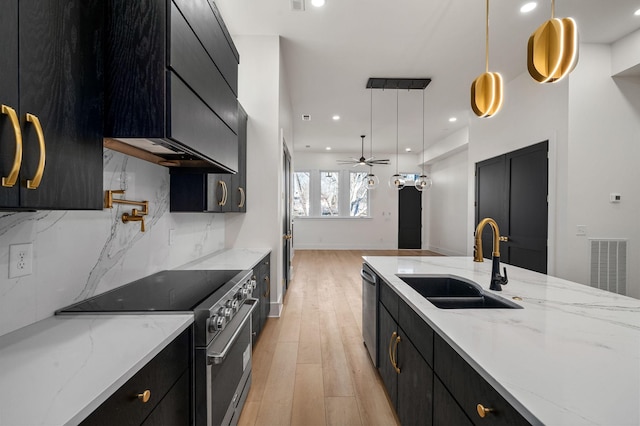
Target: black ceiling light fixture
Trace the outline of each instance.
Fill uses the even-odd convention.
[[[393,189],[401,190],[405,185],[405,181],[398,171],[398,150],[399,142],[398,138],[399,118],[399,111],[398,90],[423,90],[423,157],[424,155],[424,90],[431,82],[431,78],[369,78],[366,87],[369,89],[396,89],[396,173],[392,175],[389,181],[389,186]],[[419,190],[426,189],[430,185],[431,181],[428,177],[424,176],[424,165],[423,172],[419,180],[423,186]]]

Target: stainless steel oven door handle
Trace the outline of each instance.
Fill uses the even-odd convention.
[[[361,277],[370,284],[373,285],[375,285],[375,279],[370,274],[363,270],[361,270],[360,273]]]
[[[248,298],[240,308],[240,312],[244,312],[242,316],[236,315],[236,318],[241,318],[239,325],[229,323],[225,329],[225,331],[229,330],[229,333],[224,332],[213,341],[210,348],[207,351],[207,362],[209,365],[214,364],[221,364],[224,360],[232,346],[236,341],[247,321],[251,319],[251,315],[258,305],[259,300],[254,298]],[[247,307],[250,303],[251,307]],[[231,334],[230,337],[226,334]],[[219,349],[221,345],[223,347]]]

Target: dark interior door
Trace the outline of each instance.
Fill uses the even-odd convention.
[[[476,224],[484,217],[494,217],[500,228],[501,235],[507,236],[509,240],[500,244],[501,260],[506,263],[543,273],[547,273],[548,204],[548,141],[505,154],[476,164]],[[483,255],[490,259],[492,250],[492,233],[486,229],[483,233]]]
[[[291,252],[293,233],[291,219],[291,157],[285,144],[283,154],[283,188],[284,192],[283,205],[283,221],[282,225],[283,241],[283,296],[286,292],[290,280]]]
[[[422,235],[422,211],[421,192],[416,190],[414,186],[407,186],[399,191],[398,238],[398,249],[421,249]]]

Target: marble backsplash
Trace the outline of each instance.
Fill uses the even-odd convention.
[[[164,269],[170,269],[224,248],[225,227],[224,214],[169,213],[169,169],[105,149],[103,156],[104,189],[126,189],[125,198],[129,200],[149,200],[149,215],[145,218],[146,232],[141,232],[139,223],[123,223],[120,218],[125,211],[130,211],[133,206],[119,205],[100,211],[49,211],[0,213],[0,336],[50,316],[59,308]],[[18,278],[8,279],[9,245],[22,243],[33,243],[33,274]],[[172,232],[172,245],[169,237]]]

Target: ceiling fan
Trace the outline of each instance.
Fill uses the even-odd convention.
[[[369,159],[365,159],[364,154],[364,141],[365,135],[361,135],[361,157],[358,159],[353,157],[348,160],[337,160],[337,164],[353,164],[353,167],[360,166],[386,165],[388,165],[390,160],[388,159],[376,159],[372,155]]]

